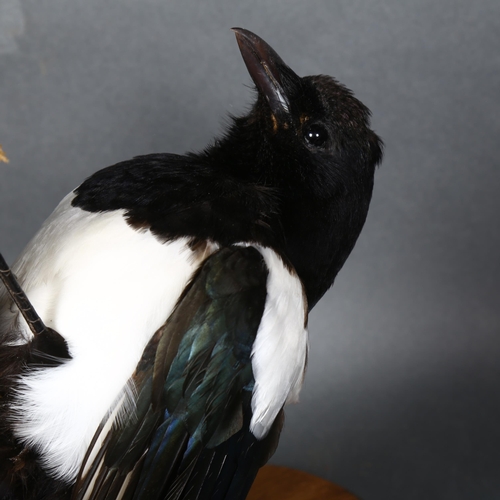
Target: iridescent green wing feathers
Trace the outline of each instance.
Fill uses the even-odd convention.
[[[121,399],[100,426],[86,456],[71,499],[134,499],[138,500],[204,498],[244,498],[256,472],[275,447],[281,426],[280,417],[266,439],[258,442],[248,429],[253,381],[251,351],[263,314],[266,298],[267,269],[260,253],[253,248],[234,247],[222,249],[207,259],[184,292],[171,316],[150,341],[131,380],[135,393],[135,410],[116,418],[118,410],[126,398]]]

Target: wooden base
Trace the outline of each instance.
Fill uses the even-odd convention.
[[[267,465],[260,470],[249,494],[246,500],[359,500],[357,497],[340,487],[328,481],[301,471],[279,466]]]

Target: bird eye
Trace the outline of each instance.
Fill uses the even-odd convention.
[[[306,126],[303,132],[305,141],[309,145],[320,148],[325,146],[328,140],[329,136],[327,129],[323,126],[319,124],[313,124]]]

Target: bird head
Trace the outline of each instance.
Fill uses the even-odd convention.
[[[370,111],[344,86],[332,77],[323,75],[299,77],[265,41],[250,31],[240,28],[233,28],[244,61],[257,90],[257,100],[246,116],[236,119],[226,138],[220,144],[227,167],[233,175],[241,176],[244,180],[272,189],[279,200],[278,223],[282,236],[284,249],[305,285],[310,306],[314,305],[329,287],[351,251],[364,224],[371,198],[375,168],[382,158],[382,141],[370,128]],[[238,152],[234,157],[230,151]]]
[[[236,123],[241,129],[254,128],[254,136],[259,145],[251,144],[256,155],[247,154],[245,158],[252,157],[252,165],[244,169],[259,176],[259,180],[288,191],[290,195],[296,194],[328,198],[344,187],[343,179],[359,176],[373,178],[374,167],[381,159],[381,141],[369,127],[370,112],[348,89],[333,78],[325,75],[299,77],[265,41],[250,31],[240,28],[233,28],[244,61],[257,90],[257,100],[250,113]],[[251,135],[245,129],[245,137],[247,141]]]

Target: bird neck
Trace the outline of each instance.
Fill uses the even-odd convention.
[[[269,157],[265,152],[267,144],[266,136],[260,128],[259,123],[250,116],[241,118],[235,118],[233,124],[224,136],[216,140],[213,146],[206,149],[201,157],[202,161],[210,165],[214,172],[219,172],[247,183],[256,183],[262,181],[262,177],[270,171],[264,163],[264,159]]]

